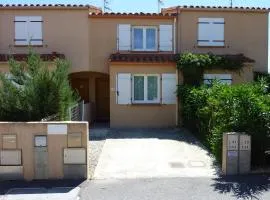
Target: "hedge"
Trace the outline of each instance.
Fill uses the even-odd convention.
[[[185,126],[193,131],[203,142],[207,146],[208,146],[219,162],[221,162],[222,148],[222,136],[224,132],[245,132],[252,136],[252,166],[264,165],[268,163],[267,157],[265,155],[265,151],[270,148],[270,142],[269,138],[270,132],[270,96],[266,92],[264,82],[238,85],[231,86],[222,84],[215,81],[211,87],[205,85],[197,87],[179,86],[178,94],[179,94],[183,108],[183,122]]]

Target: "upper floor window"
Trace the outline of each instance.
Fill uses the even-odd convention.
[[[40,16],[16,16],[15,19],[15,37],[14,42],[15,40],[15,45],[42,45],[43,41],[42,36],[42,17]]]
[[[157,27],[138,27],[136,26],[132,28],[132,50],[137,51],[156,51],[157,49]]]
[[[173,26],[170,24],[155,26],[132,26],[129,24],[119,24],[118,27],[118,33],[117,44],[118,50],[123,51],[172,51],[173,49]]]
[[[224,23],[224,18],[199,18],[198,25],[198,45],[201,46],[223,46],[225,45],[224,34],[224,27],[225,21]]]

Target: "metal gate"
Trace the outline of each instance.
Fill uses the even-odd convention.
[[[83,121],[84,119],[84,101],[82,101],[73,106],[69,108],[70,121]]]

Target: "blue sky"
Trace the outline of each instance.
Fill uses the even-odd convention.
[[[113,12],[140,12],[138,11],[147,12],[157,12],[157,0],[107,0],[110,2],[110,6]],[[37,4],[47,4],[51,3],[54,4],[58,3],[65,4],[71,3],[72,4],[91,4],[100,7],[103,5],[103,0],[91,0],[87,1],[83,0],[0,0],[0,4],[28,4],[32,3]],[[178,5],[217,5],[230,6],[230,0],[164,0],[164,4],[163,7],[166,7]],[[233,0],[235,6],[247,6],[266,7],[270,7],[270,0]]]

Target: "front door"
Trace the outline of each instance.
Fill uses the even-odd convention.
[[[88,103],[89,101],[89,79],[87,78],[75,78],[77,79],[72,79],[72,87],[77,90],[82,100],[84,100],[85,103]]]
[[[99,121],[109,121],[110,111],[110,105],[109,83],[109,79],[107,78],[97,78],[96,81],[96,120]]]

